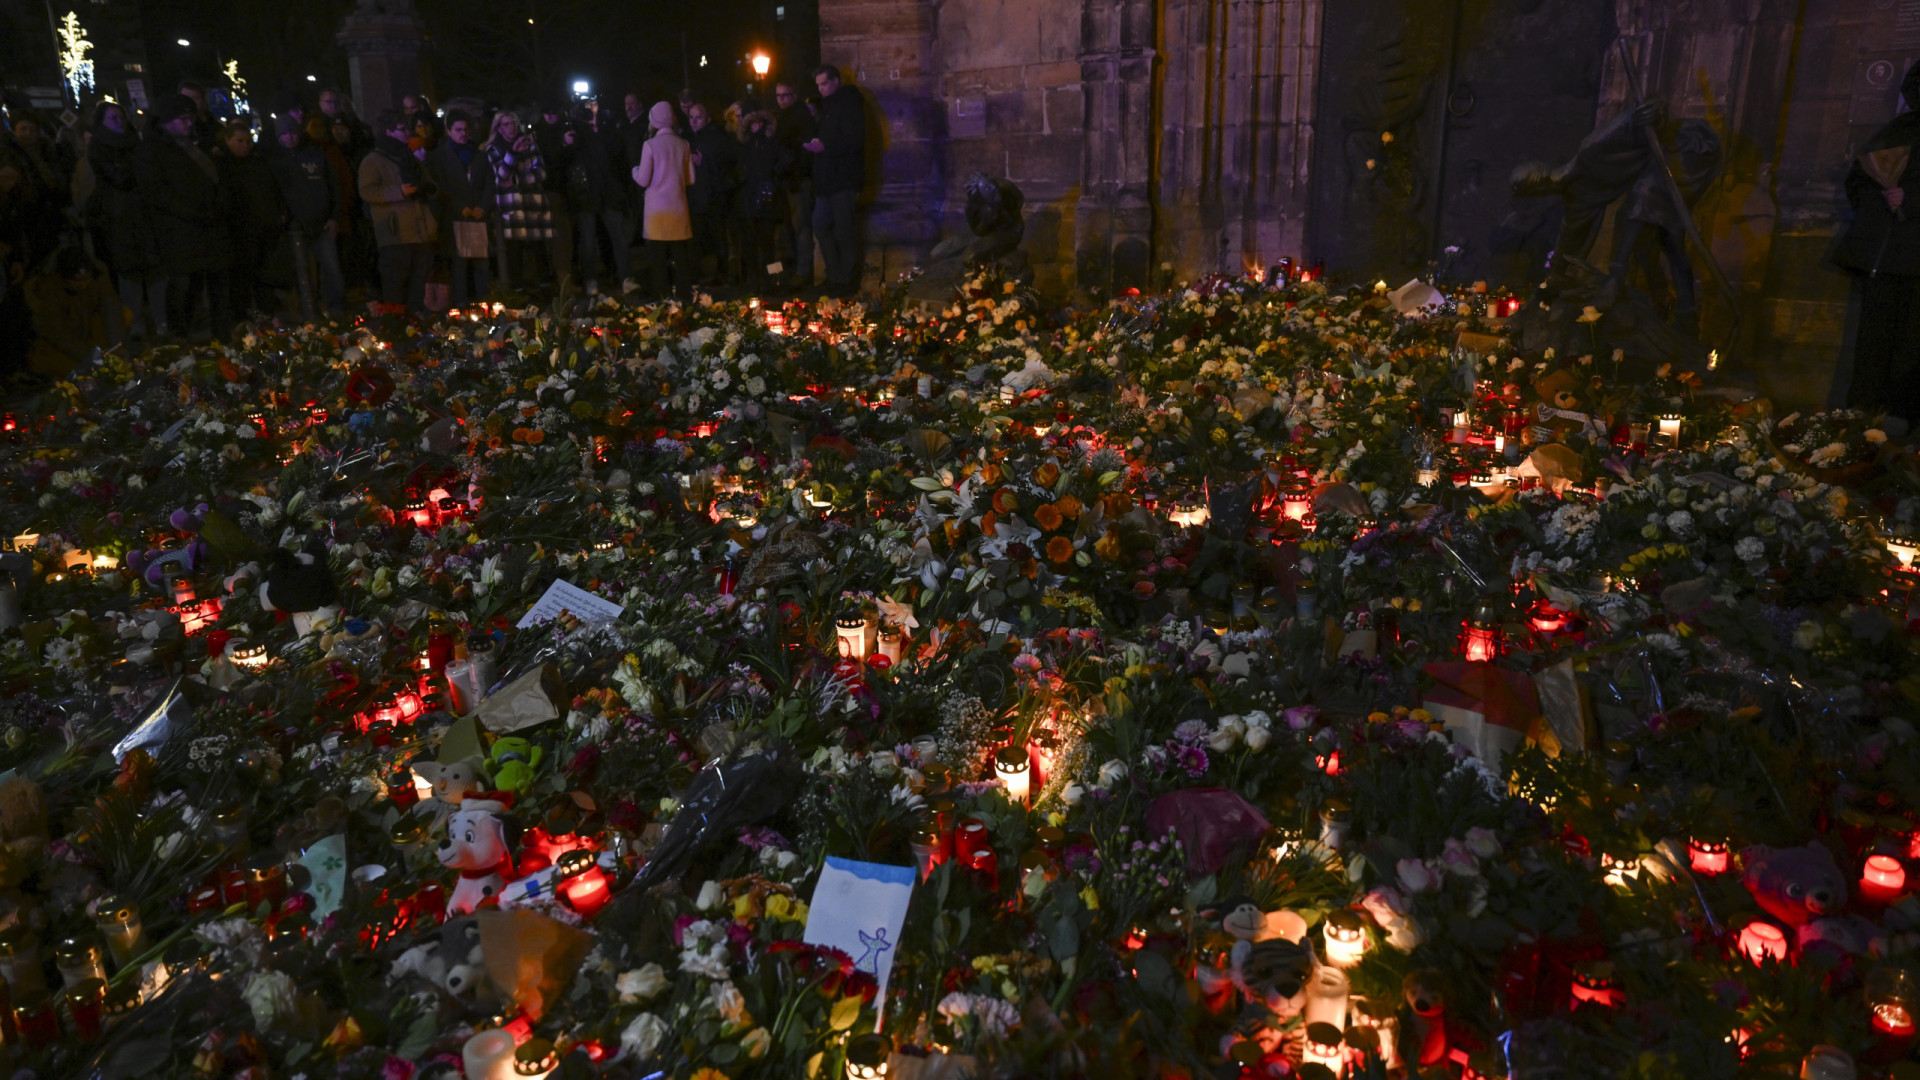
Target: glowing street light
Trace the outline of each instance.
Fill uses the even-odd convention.
[[[771,59],[766,53],[754,53],[751,58],[752,69],[757,78],[764,78],[770,73]]]
[[[181,47],[191,47],[191,42],[185,38],[177,38],[177,44]]]
[[[575,95],[579,97],[586,97],[590,92],[590,84],[588,80],[581,79],[573,81],[572,86],[572,90]]]

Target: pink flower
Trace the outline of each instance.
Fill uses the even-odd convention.
[[[1041,669],[1042,663],[1038,657],[1030,653],[1021,653],[1011,662],[1014,670],[1024,672],[1036,672]]]
[[[1475,855],[1461,840],[1450,838],[1445,841],[1445,845],[1440,860],[1441,867],[1447,873],[1458,876],[1477,876],[1480,871],[1479,859]]]
[[[1387,928],[1406,915],[1410,908],[1409,901],[1396,890],[1385,885],[1372,890],[1361,899],[1360,905],[1379,926]]]
[[[1465,846],[1476,856],[1481,859],[1490,859],[1501,853],[1502,848],[1497,836],[1493,831],[1482,827],[1475,827],[1468,830],[1464,838]]]
[[[1440,881],[1439,875],[1426,863],[1417,859],[1402,859],[1396,863],[1396,875],[1400,884],[1407,892],[1416,894],[1436,890]]]
[[[1310,705],[1294,706],[1285,710],[1283,716],[1289,727],[1294,730],[1303,730],[1311,726],[1319,718],[1319,710],[1314,706]]]

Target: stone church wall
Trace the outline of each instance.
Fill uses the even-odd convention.
[[[1267,265],[1283,256],[1331,263],[1393,221],[1396,257],[1368,273],[1413,273],[1442,264],[1452,236],[1503,213],[1508,159],[1523,151],[1562,156],[1595,124],[1630,106],[1622,43],[1647,89],[1676,116],[1705,118],[1722,136],[1729,165],[1696,217],[1737,292],[1739,318],[1701,271],[1704,325],[1782,401],[1807,405],[1823,398],[1846,327],[1847,280],[1822,262],[1849,215],[1840,186],[1855,147],[1895,111],[1898,79],[1920,53],[1920,0],[1341,0],[853,0],[821,0],[822,57],[844,67],[876,107],[875,137],[885,146],[871,184],[869,263],[889,276],[916,265],[942,234],[963,228],[964,179],[975,169],[1016,180],[1028,196],[1027,250],[1043,287],[1064,292],[1148,285],[1163,264],[1179,277]],[[1545,79],[1499,82],[1537,48],[1565,53]],[[1525,286],[1526,252],[1474,265],[1473,274]],[[1342,144],[1358,145],[1363,168],[1400,167],[1405,184],[1340,173]],[[1365,151],[1374,125],[1402,124],[1410,138],[1377,156]],[[1377,53],[1406,61],[1337,79],[1323,63],[1356,64]],[[1351,197],[1363,180],[1387,192],[1381,207]],[[1377,245],[1355,257],[1371,267],[1383,260]],[[1530,94],[1562,94],[1530,113]],[[1356,87],[1383,115],[1354,106]]]

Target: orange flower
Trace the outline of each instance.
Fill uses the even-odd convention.
[[[1060,472],[1058,465],[1054,462],[1048,461],[1033,473],[1034,481],[1044,487],[1051,488],[1058,479]]]
[[[529,429],[526,440],[529,444],[538,445],[544,442],[546,432],[542,429],[535,429]]]
[[[1054,504],[1041,504],[1034,512],[1035,523],[1043,530],[1050,532],[1059,528],[1064,519],[1060,510]]]
[[[1074,548],[1071,540],[1064,536],[1056,535],[1049,540],[1046,548],[1049,559],[1058,564],[1063,564],[1071,560],[1074,555]]]
[[[1016,494],[1009,488],[999,488],[995,492],[992,499],[992,507],[995,512],[1002,515],[1009,515],[1018,509],[1019,505]]]
[[[980,475],[983,482],[989,484],[997,484],[1001,479],[1004,473],[998,464],[990,463],[981,468]]]
[[[1082,503],[1074,496],[1070,494],[1061,497],[1053,504],[1064,517],[1070,519],[1077,519],[1082,509]]]
[[[1154,582],[1147,580],[1134,582],[1133,590],[1138,597],[1145,598],[1150,597],[1155,593],[1156,589]]]
[[[997,516],[991,510],[982,515],[978,523],[982,536],[991,537],[995,536],[995,527],[997,523]]]
[[[1109,560],[1117,559],[1121,553],[1121,547],[1118,528],[1109,527],[1101,538],[1094,545],[1094,551],[1099,557]]]

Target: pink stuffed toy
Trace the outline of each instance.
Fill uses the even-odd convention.
[[[462,800],[461,809],[448,816],[448,836],[438,847],[437,857],[444,866],[460,871],[460,876],[449,899],[447,910],[448,916],[468,914],[498,896],[512,870],[511,844],[507,824],[498,812],[505,810],[503,803],[470,797]]]
[[[1765,913],[1793,928],[1799,949],[1822,948],[1845,954],[1860,954],[1870,950],[1880,929],[1868,920],[1844,912],[1848,897],[1847,882],[1829,849],[1817,843],[1794,848],[1777,849],[1759,844],[1742,850],[1745,869],[1742,882]]]

